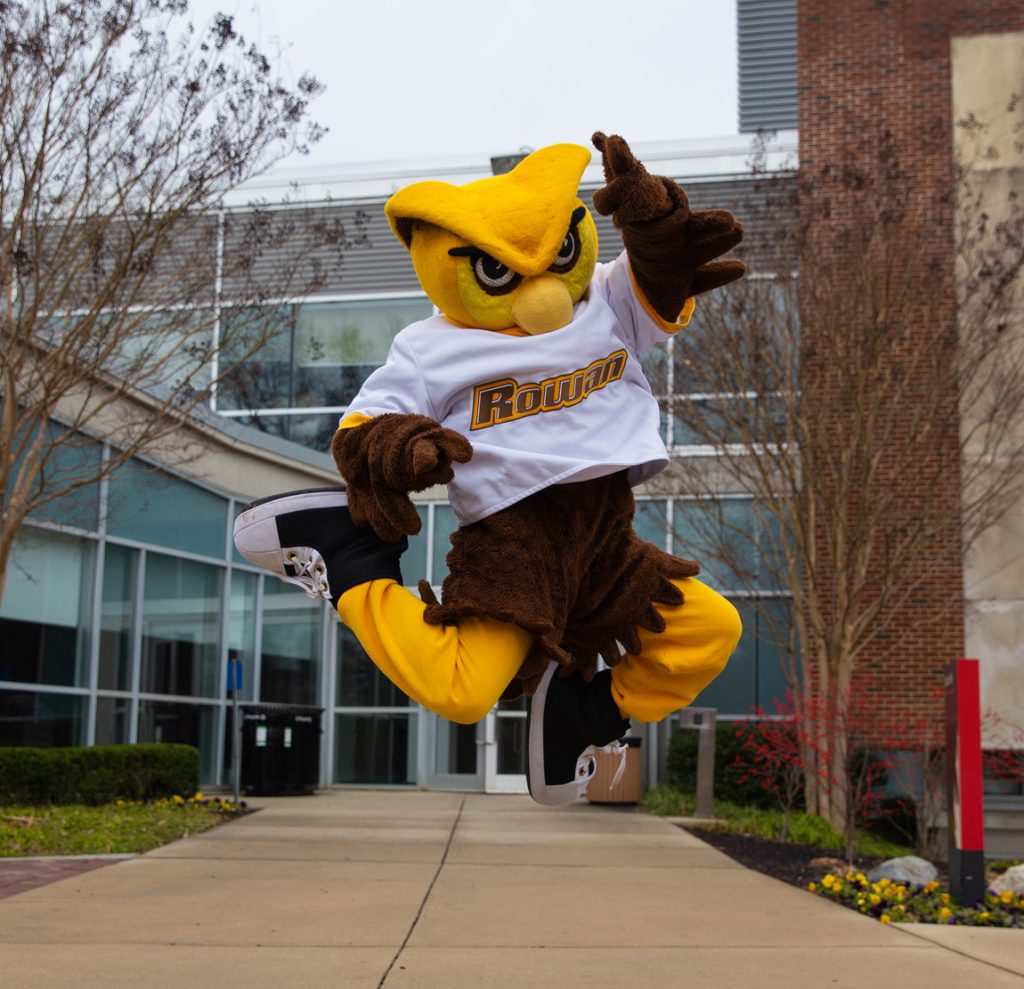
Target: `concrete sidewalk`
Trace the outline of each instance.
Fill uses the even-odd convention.
[[[542,809],[523,796],[377,791],[333,791],[312,797],[257,800],[261,812],[150,853],[0,900],[0,985],[5,989],[148,989],[152,987],[367,987],[449,989],[521,987],[700,987],[758,989],[899,984],[902,989],[984,986],[988,989],[1024,986],[1024,931],[945,928],[923,925],[885,926],[818,897],[749,871],[673,825],[632,809],[579,804],[559,810]]]

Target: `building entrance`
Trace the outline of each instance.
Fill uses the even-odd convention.
[[[480,722],[474,725],[460,725],[427,713],[428,788],[491,793],[527,793],[526,773],[526,714],[525,699],[510,702],[501,702]]]

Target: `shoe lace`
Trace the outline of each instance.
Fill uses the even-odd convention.
[[[314,599],[321,598],[330,602],[331,595],[325,562],[321,554],[313,547],[299,547],[289,549],[284,556],[295,571],[294,575],[284,576],[284,580],[302,587],[308,596]]]
[[[609,790],[614,789],[620,781],[626,768],[626,760],[629,747],[617,740],[600,747],[591,745],[583,752],[580,758],[594,757],[598,751],[619,756],[619,763],[613,778],[609,786]]]

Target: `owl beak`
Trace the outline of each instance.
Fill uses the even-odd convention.
[[[573,306],[569,290],[563,281],[553,274],[545,272],[537,276],[525,279],[517,289],[511,312],[512,318],[517,326],[531,335],[541,334],[562,328],[571,321]]]

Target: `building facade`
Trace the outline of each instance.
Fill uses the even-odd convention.
[[[271,342],[220,386],[194,428],[203,435],[202,455],[177,470],[141,462],[115,473],[70,503],[57,503],[21,531],[0,617],[7,644],[0,670],[0,744],[55,745],[177,740],[200,747],[204,786],[230,783],[232,708],[226,689],[228,660],[243,662],[242,702],[309,706],[322,711],[321,783],[430,786],[521,791],[525,788],[525,707],[522,701],[502,703],[478,726],[451,725],[412,704],[382,677],[327,606],[310,601],[298,589],[258,572],[233,552],[231,522],[245,501],[291,489],[337,483],[328,448],[336,424],[365,378],[382,362],[398,329],[431,313],[405,251],[388,229],[381,207],[395,186],[431,176],[459,183],[490,174],[489,161],[434,163],[411,174],[397,176],[394,166],[302,178],[305,199],[356,232],[339,273],[313,297],[277,300],[260,313],[280,328]],[[735,660],[700,700],[722,714],[744,718],[785,688],[772,645],[757,632],[764,609],[785,610],[788,602],[777,589],[714,567],[706,578],[729,594],[743,613],[747,630]],[[726,206],[741,215],[748,191],[747,139],[637,148],[652,169],[679,177],[696,205]],[[440,589],[454,516],[442,487],[416,498],[424,527],[403,559],[403,577],[411,587],[423,579]],[[695,452],[680,407],[685,379],[670,341],[644,356],[645,368],[663,408],[663,438],[676,457]],[[663,488],[640,489],[637,529],[669,551],[686,527],[688,502]],[[601,218],[602,259],[612,258],[622,247],[610,222]],[[750,501],[735,491],[729,498],[729,516],[743,520]],[[596,163],[584,177],[583,198],[601,183]],[[243,193],[273,200],[278,187],[265,183]],[[777,153],[779,160],[794,149],[783,140]],[[230,241],[221,237],[216,250],[230,250]]]

